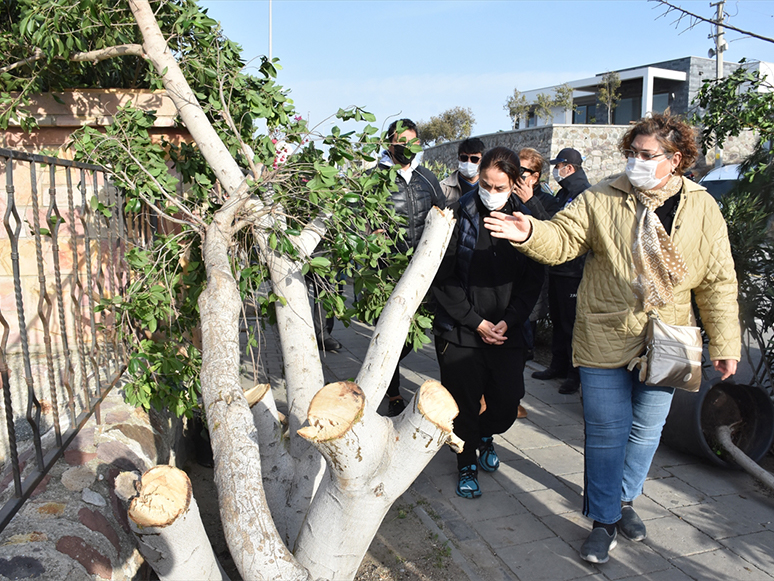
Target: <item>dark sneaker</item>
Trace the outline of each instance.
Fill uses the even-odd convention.
[[[579,390],[580,386],[580,382],[578,378],[574,377],[568,377],[561,385],[558,391],[561,394],[574,394]]]
[[[616,526],[623,536],[632,541],[636,542],[644,540],[647,535],[645,525],[632,506],[624,505],[621,510],[621,517]]]
[[[543,380],[548,380],[558,378],[563,378],[567,377],[567,370],[563,371],[550,367],[542,371],[536,371],[532,373],[532,377],[536,379]]]
[[[341,343],[330,335],[321,340],[318,337],[318,349],[328,352],[335,352],[339,351],[343,347]]]
[[[617,532],[614,530],[612,535],[608,534],[605,529],[601,527],[593,528],[580,550],[580,555],[582,559],[592,563],[606,563],[609,559],[609,551],[613,549],[617,544]]]
[[[475,498],[480,497],[482,493],[477,480],[477,469],[475,465],[470,465],[459,469],[459,478],[456,490],[457,495],[466,498]]]
[[[395,417],[401,414],[405,407],[405,400],[401,397],[395,399],[391,399],[388,403],[387,417]]]
[[[479,464],[484,471],[489,472],[495,472],[499,467],[499,459],[493,445],[493,437],[485,437],[481,439],[481,444],[479,448]]]

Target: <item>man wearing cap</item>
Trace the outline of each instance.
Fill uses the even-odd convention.
[[[448,206],[457,201],[461,197],[478,186],[479,170],[479,165],[485,149],[484,143],[478,138],[468,138],[459,143],[458,150],[458,169],[440,183]]]
[[[531,377],[543,380],[558,378],[566,378],[558,390],[563,394],[571,394],[577,392],[580,386],[579,372],[572,364],[572,338],[577,299],[577,291],[582,277],[585,255],[559,265],[549,267],[548,289],[549,311],[553,327],[552,350],[552,359],[548,368],[543,371],[534,372]],[[583,158],[579,152],[572,148],[563,148],[555,159],[550,160],[550,164],[554,165],[553,176],[561,188],[556,195],[557,206],[561,209],[591,186],[582,167]]]

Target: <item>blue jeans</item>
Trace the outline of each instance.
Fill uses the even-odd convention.
[[[662,429],[669,411],[674,389],[647,386],[638,380],[639,370],[629,371],[625,368],[607,369],[580,367],[585,427],[584,515],[605,524],[613,524],[621,518],[621,501],[631,501],[640,495],[654,455],[658,447]]]

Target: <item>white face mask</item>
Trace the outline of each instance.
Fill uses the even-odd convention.
[[[469,179],[475,177],[479,172],[479,165],[475,163],[470,162],[466,162],[458,161],[458,167],[460,174]]]
[[[554,179],[557,183],[562,181],[566,176],[562,176],[561,177],[559,168],[555,167],[553,169],[553,175]]]
[[[483,204],[491,211],[497,210],[503,207],[506,203],[511,193],[510,191],[505,191],[501,193],[492,193],[479,186],[479,196]]]
[[[652,189],[659,185],[663,178],[656,178],[657,167],[662,160],[641,160],[633,157],[628,159],[625,172],[631,184],[635,187],[642,190],[647,190]]]

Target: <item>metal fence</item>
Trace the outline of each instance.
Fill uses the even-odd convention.
[[[0,430],[0,458],[4,464],[0,479],[0,531],[8,524],[93,413],[100,423],[100,404],[124,371],[125,349],[116,339],[114,314],[110,307],[95,313],[100,302],[122,294],[128,283],[129,270],[124,260],[127,245],[146,236],[147,222],[124,215],[123,194],[112,185],[103,167],[0,148],[0,169],[5,170],[5,195],[0,194],[0,205],[4,228],[0,228],[0,376],[3,392],[2,408],[6,419],[6,430]]]

